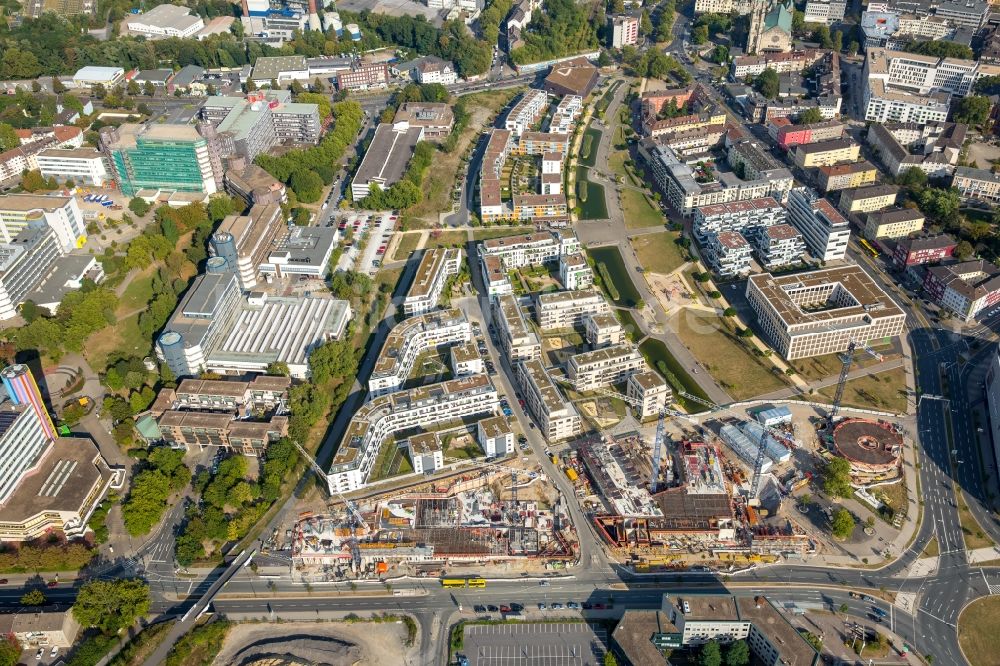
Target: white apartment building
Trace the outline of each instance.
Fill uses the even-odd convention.
[[[595,349],[615,345],[623,344],[626,338],[625,331],[618,319],[612,314],[593,314],[589,313],[584,316],[585,339],[590,346]]]
[[[639,421],[658,416],[660,410],[668,406],[672,398],[672,390],[664,379],[656,372],[650,370],[643,372],[638,372],[629,376],[626,385],[626,396],[634,402],[633,407],[637,410]]]
[[[494,302],[493,318],[501,348],[511,363],[523,360],[536,359],[541,358],[541,345],[539,337],[528,325],[517,299],[512,295],[500,295]]]
[[[578,252],[571,254],[561,255],[559,261],[559,270],[560,280],[565,290],[577,290],[586,289],[592,286],[594,282],[593,272],[582,253]]]
[[[611,32],[611,47],[619,49],[627,45],[637,45],[639,38],[639,19],[637,16],[625,15],[610,17],[608,21]]]
[[[576,436],[581,430],[581,419],[574,405],[564,397],[543,367],[541,361],[536,359],[524,361],[516,365],[518,383],[523,392],[525,401],[529,412],[548,441],[556,441]]]
[[[459,345],[472,341],[471,327],[462,310],[454,309],[432,312],[406,319],[393,328],[381,349],[368,383],[369,396],[374,397],[398,390],[406,381],[417,359],[423,352],[447,345]]]
[[[846,2],[843,0],[807,0],[805,10],[805,22],[810,23],[819,23],[829,25],[843,20],[846,9]]]
[[[531,130],[532,126],[538,121],[548,105],[548,94],[541,90],[531,89],[524,94],[509,112],[505,121],[505,128],[516,138],[525,132]]]
[[[950,107],[950,96],[942,92],[935,92],[922,95],[890,90],[884,81],[877,79],[869,79],[864,89],[865,120],[876,123],[897,122],[911,122],[916,123],[943,122],[947,120]]]
[[[389,436],[402,430],[419,426],[423,428],[458,420],[464,417],[494,414],[499,405],[498,393],[488,375],[475,375],[380,396],[363,405],[354,415],[341,441],[327,475],[328,490],[332,495],[361,489],[366,483],[383,444]]]
[[[710,234],[704,246],[704,258],[709,265],[720,277],[727,278],[744,276],[750,273],[752,249],[750,243],[739,233],[730,231]]]
[[[633,345],[621,344],[573,355],[569,360],[567,366],[567,376],[577,392],[589,391],[625,381],[630,375],[648,370],[645,359]]]
[[[564,95],[556,106],[549,124],[548,132],[556,134],[570,134],[573,130],[575,126],[575,122],[582,112],[583,100],[579,95]]]
[[[806,245],[803,236],[792,226],[788,224],[781,224],[767,227],[758,227],[750,231],[747,236],[754,248],[754,253],[758,261],[765,270],[772,270],[799,263],[806,253]]]
[[[741,15],[750,14],[752,7],[752,3],[748,0],[696,0],[694,10],[696,14],[705,13],[711,13],[728,14],[734,12]]]
[[[490,255],[500,258],[503,266],[508,271],[525,266],[538,265],[557,260],[561,255],[579,253],[582,245],[572,232],[544,231],[529,234],[484,240],[478,245],[481,258]]]
[[[849,222],[825,199],[821,198],[809,187],[794,188],[790,193],[788,205],[790,222],[803,236],[810,253],[817,259],[827,262],[845,258],[850,232]]]
[[[436,308],[441,295],[449,277],[458,274],[461,268],[461,251],[456,248],[439,248],[425,251],[412,284],[403,301],[404,316],[409,317],[428,312]]]
[[[610,314],[611,310],[609,305],[601,293],[593,290],[573,290],[542,293],[537,294],[535,298],[535,312],[539,327],[543,331],[570,328],[583,325],[584,316],[588,314]]]
[[[104,156],[97,149],[91,148],[57,149],[45,149],[36,155],[37,164],[42,176],[46,178],[54,178],[59,181],[71,180],[78,185],[89,185],[102,187],[111,177],[107,169]]]
[[[444,467],[443,448],[437,432],[426,432],[411,436],[406,441],[406,446],[415,474],[426,474],[434,472]]]
[[[771,197],[762,198],[697,207],[694,211],[692,230],[699,243],[704,243],[710,235],[728,231],[741,233],[750,228],[763,227],[785,223],[787,210]]]
[[[65,251],[80,247],[86,242],[86,229],[79,205],[74,197],[48,196],[29,194],[10,194],[0,196],[0,242],[11,243],[16,236],[23,231],[30,221],[41,218],[53,229],[60,247]]]
[[[477,374],[482,374],[485,370],[484,363],[476,345],[471,340],[461,344],[457,344],[451,347],[449,357],[451,367],[454,376],[458,377]]]
[[[515,439],[508,420],[503,415],[499,415],[477,421],[477,439],[485,454],[489,457],[502,457],[513,454],[515,450]]]
[[[513,293],[513,288],[507,273],[504,269],[500,258],[493,255],[486,255],[481,257],[480,266],[483,279],[487,294],[492,300],[496,297]]]
[[[53,229],[41,221],[35,221],[14,238],[13,243],[0,243],[0,320],[7,320],[16,317],[18,306],[25,301],[27,296],[49,273],[55,263],[63,253],[56,239]]]
[[[780,276],[761,274],[749,276],[746,294],[770,345],[785,359],[789,360],[842,352],[853,340],[860,344],[897,336],[902,332],[906,314],[875,283],[862,268],[855,265]]]

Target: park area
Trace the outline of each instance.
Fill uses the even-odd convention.
[[[967,606],[960,616],[958,624],[958,636],[960,647],[971,666],[994,666],[997,662],[997,656],[1000,652],[1000,633],[997,620],[1000,615],[1000,597],[991,596],[977,600]]]
[[[630,239],[639,262],[645,271],[657,273],[666,275],[681,267],[685,262],[685,252],[676,242],[680,236],[679,232],[669,231],[645,234]]]

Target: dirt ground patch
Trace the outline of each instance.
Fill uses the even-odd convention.
[[[660,303],[665,312],[670,313],[685,305],[697,303],[697,299],[689,298],[690,290],[678,274],[668,275],[648,272],[644,274],[651,291]]]
[[[615,425],[621,421],[625,414],[619,414],[616,403],[624,404],[619,401],[608,398],[602,398],[595,400],[578,401],[577,406],[586,418],[590,420],[602,429],[607,429]]]
[[[859,408],[880,409],[900,413],[905,413],[907,404],[907,397],[899,392],[906,387],[905,369],[901,368],[896,368],[885,372],[867,375],[850,380],[846,383],[842,404]],[[836,392],[836,384],[819,390],[814,398],[818,401],[832,400]]]
[[[226,666],[239,664],[249,655],[245,648],[258,643],[256,655],[295,653],[299,648],[311,653],[300,656],[315,664],[318,656],[324,657],[321,663],[367,666],[405,663],[415,656],[414,650],[403,647],[407,634],[405,626],[397,623],[284,622],[280,624],[267,624],[251,623],[235,625],[229,632],[222,650],[214,661],[215,666]],[[301,636],[315,643],[287,640],[292,636]],[[324,645],[332,648],[327,652],[309,652]],[[333,661],[339,653],[343,659]],[[275,641],[273,646],[266,645],[270,641]],[[336,642],[343,644],[339,650]]]

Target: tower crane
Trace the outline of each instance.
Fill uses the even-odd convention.
[[[878,361],[882,361],[883,356],[869,347],[867,344],[859,344],[856,340],[852,338],[846,350],[841,356],[842,366],[833,403],[829,412],[828,423],[831,429],[838,413],[845,389],[848,375],[853,362],[853,358],[856,348],[860,346],[863,350]]]

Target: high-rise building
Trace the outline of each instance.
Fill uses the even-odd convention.
[[[65,252],[81,246],[86,242],[86,231],[81,211],[74,197],[46,196],[27,194],[0,195],[0,242],[9,243],[35,220],[43,220],[55,232],[58,243]]]
[[[29,404],[6,404],[0,406],[0,473],[0,505],[7,502],[26,473],[36,467],[41,461],[54,439],[45,432],[45,423],[38,418],[37,413]]]
[[[639,37],[639,20],[638,16],[624,15],[609,18],[609,26],[611,29],[611,44],[612,48],[621,48],[626,45],[637,45]]]
[[[212,194],[217,191],[222,174],[216,173],[217,157],[213,160],[212,149],[208,140],[194,127],[187,125],[157,124],[124,124],[117,128],[109,127],[101,131],[101,146],[108,158],[114,173],[114,178],[123,194],[130,197],[135,196],[141,190],[164,190]]]
[[[40,391],[29,367],[23,364],[16,364],[7,367],[0,373],[0,377],[11,401],[16,405],[27,405],[33,410],[42,429],[48,437],[54,439],[56,435],[56,429],[48,413]]]

